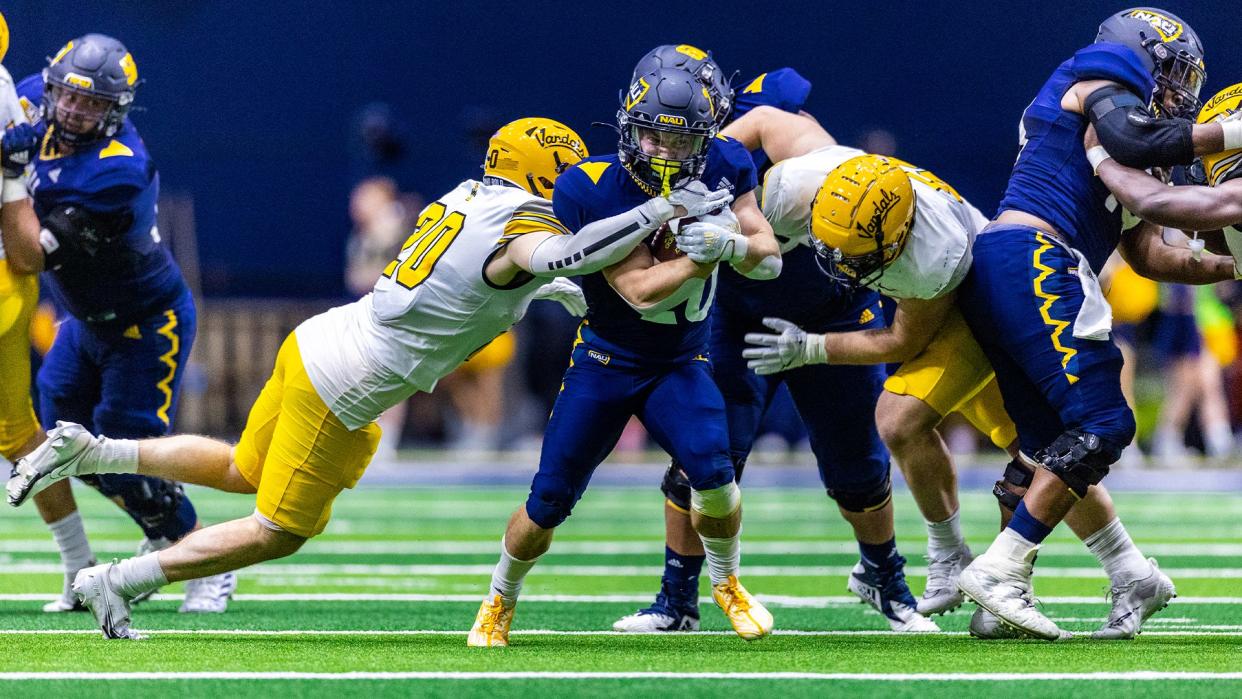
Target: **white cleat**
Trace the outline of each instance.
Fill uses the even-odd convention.
[[[1035,608],[1031,586],[1031,577],[1033,570],[1033,561],[1039,546],[1031,548],[1024,561],[1016,562],[995,555],[983,554],[966,567],[959,576],[958,585],[964,594],[986,611],[996,616],[999,622],[1027,635],[1050,641],[1059,640],[1066,637],[1059,627]]]
[[[116,564],[109,563],[83,569],[77,575],[73,584],[73,590],[80,602],[92,611],[105,639],[124,639],[139,640],[146,637],[130,628],[130,601],[116,589],[112,577]]]
[[[66,571],[61,596],[55,600],[44,605],[41,611],[48,613],[83,612],[88,610],[79,602],[72,588],[74,579],[81,569]],[[98,565],[95,560],[91,560],[86,567]]]
[[[58,421],[56,427],[47,432],[47,439],[29,454],[17,460],[13,467],[11,477],[6,484],[7,499],[10,505],[16,507],[22,505],[29,497],[38,493],[58,481],[78,473],[76,469],[80,464],[81,457],[96,444],[96,438],[80,425],[70,422]]]
[[[927,557],[928,571],[924,593],[917,603],[917,611],[925,616],[949,613],[963,604],[964,596],[957,587],[957,579],[963,569],[973,561],[973,556],[967,547],[948,551],[929,552]]]
[[[1026,635],[1000,622],[997,617],[981,607],[977,607],[971,618],[969,626],[969,632],[971,636],[985,640],[1001,640],[1026,638]]]
[[[699,630],[700,618],[677,612],[675,616],[653,608],[648,608],[626,616],[614,622],[612,627],[614,631],[628,633],[655,633]]]
[[[1155,559],[1148,558],[1152,570],[1147,577],[1127,582],[1111,588],[1112,606],[1107,622],[1092,635],[1092,639],[1107,640],[1132,639],[1140,633],[1142,624],[1155,613],[1165,608],[1176,595],[1174,584],[1169,577],[1159,570]]]
[[[847,582],[847,588],[886,619],[892,631],[907,633],[933,633],[941,631],[936,623],[920,614],[916,609],[917,605],[904,579],[904,559],[901,559],[899,566],[889,570],[883,570],[861,561],[856,564]]]
[[[146,554],[164,550],[170,547],[173,543],[166,538],[160,537],[156,539],[144,538],[138,546],[134,557],[138,557]],[[160,588],[154,588],[135,596],[131,601],[132,606],[146,601],[159,591]]]
[[[237,579],[235,573],[229,572],[213,576],[187,581],[184,600],[178,611],[182,613],[221,613],[226,612],[229,600],[237,588]]]

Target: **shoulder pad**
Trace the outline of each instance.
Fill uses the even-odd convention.
[[[812,84],[792,68],[786,67],[758,75],[735,94],[734,118],[741,116],[757,106],[772,106],[785,111],[796,113],[802,109],[809,95]]]
[[[1077,80],[1102,79],[1116,81],[1146,99],[1150,96],[1155,86],[1154,80],[1131,49],[1120,44],[1106,43],[1098,43],[1086,47],[1076,52],[1070,62],[1070,70]]]

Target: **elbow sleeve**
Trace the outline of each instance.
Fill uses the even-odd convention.
[[[1157,118],[1150,115],[1139,97],[1116,85],[1100,88],[1087,97],[1083,105],[1089,119],[1096,129],[1099,140],[1113,158],[1123,165],[1140,169],[1190,164],[1194,158],[1194,149],[1192,137],[1192,125],[1188,120],[1177,118]]]

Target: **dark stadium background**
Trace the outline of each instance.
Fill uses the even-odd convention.
[[[592,121],[612,122],[617,98],[637,57],[655,44],[689,42],[712,50],[722,66],[744,80],[767,69],[792,65],[815,84],[808,107],[841,141],[854,144],[867,129],[883,128],[895,135],[900,156],[941,174],[989,215],[998,199],[1016,149],[1018,116],[1057,63],[1092,40],[1097,22],[1127,5],[1116,2],[757,3],[736,1],[659,3],[238,2],[19,0],[3,3],[13,36],[6,64],[17,79],[36,70],[68,39],[93,30],[123,39],[134,55],[143,81],[134,118],[162,172],[164,191],[193,195],[204,293],[209,296],[333,296],[343,293],[341,273],[349,188],[373,169],[360,161],[356,122],[365,104],[389,104],[406,147],[405,157],[387,170],[403,188],[432,196],[476,173],[488,129],[517,116],[542,115],[561,119],[583,133],[595,153],[609,152],[616,142],[610,130],[590,127]],[[1206,44],[1209,79],[1203,96],[1242,79],[1242,55],[1236,49],[1242,21],[1236,0],[1164,3],[1196,28]]]

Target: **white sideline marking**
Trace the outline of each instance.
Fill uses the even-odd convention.
[[[360,540],[315,542],[303,550],[308,555],[407,555],[430,554],[449,556],[491,554],[499,552],[499,542],[472,540],[459,541],[447,540],[425,541]],[[858,554],[857,543],[852,541],[798,541],[744,541],[746,553],[773,555],[795,555]],[[657,541],[612,540],[608,541],[562,541],[554,545],[549,555],[603,555],[649,554],[658,550],[662,542]],[[1181,544],[1160,543],[1142,545],[1145,555],[1162,556],[1242,557],[1242,543],[1189,543]],[[0,553],[56,553],[55,544],[49,539],[0,539]],[[134,550],[136,541],[122,539],[92,540],[92,547],[96,552],[127,553]],[[1090,556],[1089,551],[1079,543],[1054,542],[1043,546],[1040,554]],[[921,550],[926,542],[913,540],[898,540],[901,549]]]
[[[545,679],[584,680],[619,679],[688,679],[866,681],[904,682],[919,681],[953,682],[986,681],[994,682],[1027,681],[1165,681],[1242,680],[1242,672],[1170,672],[1148,671],[1079,673],[836,673],[786,672],[755,673],[733,672],[678,672],[656,671],[596,672],[557,672],[535,671],[507,672],[355,672],[327,673],[284,671],[259,672],[20,672],[0,673],[0,680],[20,681],[39,680],[173,680],[188,679],[221,680],[518,680]]]
[[[240,593],[233,596],[236,601],[271,602],[332,602],[336,601],[355,602],[479,602],[483,594],[372,593]],[[528,594],[521,597],[521,601],[531,603],[643,603],[651,601],[652,596],[647,594],[583,595],[557,594]],[[764,603],[778,606],[818,608],[846,605],[859,605],[859,598],[852,596],[789,596],[757,594]],[[1173,604],[1177,606],[1191,604],[1214,605],[1242,605],[1242,597],[1207,597],[1179,596]],[[1108,604],[1102,596],[1055,596],[1038,598],[1042,604]],[[54,593],[1,593],[0,601],[51,601],[59,596]],[[179,601],[184,600],[184,594],[156,594],[154,600]],[[700,598],[702,604],[714,604],[712,598],[705,596]],[[1161,623],[1162,617],[1155,617],[1152,623]]]
[[[342,630],[322,629],[147,629],[137,628],[138,632],[155,636],[169,635],[182,636],[238,636],[242,637],[353,636],[367,637],[466,636],[469,630],[437,629],[407,629],[387,630],[365,629]],[[916,634],[887,630],[778,630],[772,632],[778,636],[817,637],[896,636],[943,637],[963,637],[969,634],[964,631],[943,631],[934,633]],[[530,629],[510,631],[510,635],[533,636],[606,636],[644,637],[643,634],[610,630],[575,630]],[[0,629],[0,637],[7,635],[26,636],[99,635],[100,631],[89,629]],[[1209,636],[1232,637],[1242,636],[1242,632],[1191,630],[1181,631],[1143,631],[1142,636]],[[733,631],[679,631],[678,636],[736,636]],[[1205,626],[1197,629],[1210,629],[1215,627]]]
[[[246,577],[359,575],[368,576],[491,576],[494,564],[313,564],[265,563],[246,569]],[[574,577],[659,577],[664,571],[658,566],[560,565],[537,566],[536,571],[541,574]],[[745,577],[803,577],[848,576],[854,566],[773,566],[755,565],[742,568]],[[1242,568],[1161,568],[1162,572],[1174,578],[1219,579],[1242,579]],[[1054,578],[1105,578],[1104,572],[1099,567],[1064,567],[1044,566],[1036,569],[1036,580]],[[63,568],[59,562],[11,562],[0,568],[0,575],[63,574]],[[927,568],[922,566],[906,567],[905,573],[912,576],[926,576]]]

